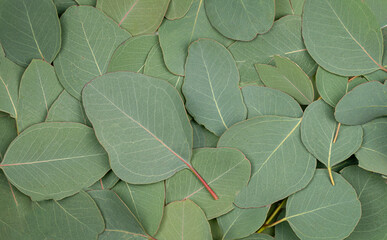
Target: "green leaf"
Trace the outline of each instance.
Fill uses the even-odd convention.
[[[360,149],[355,153],[356,157],[359,161],[359,166],[367,170],[387,175],[387,117],[376,119],[362,126],[364,133],[363,143]]]
[[[224,37],[213,28],[208,20],[205,12],[203,0],[194,0],[190,9],[186,15],[182,18],[174,21],[166,20],[159,29],[159,35],[160,45],[163,52],[164,60],[167,67],[171,72],[177,75],[184,76],[184,66],[187,55],[187,49],[190,44],[200,38],[210,38],[215,40],[224,45],[229,45],[232,41]]]
[[[5,114],[0,116],[0,158],[1,161],[11,141],[17,137],[17,132],[16,123],[15,119],[11,118],[8,114]]]
[[[82,192],[66,199],[58,201],[53,200],[38,202],[34,202],[10,185],[3,173],[0,173],[0,207],[0,219],[1,235],[2,239],[23,240],[27,239],[32,240],[52,239],[63,240],[93,240],[97,238],[98,234],[102,232],[104,228],[104,221],[98,208],[90,196],[84,192]]]
[[[98,0],[75,0],[79,5],[83,5],[96,6],[96,1]]]
[[[9,59],[21,66],[26,67],[32,59],[37,58],[42,59],[50,63],[54,60],[60,49],[61,45],[61,28],[57,14],[56,8],[52,0],[15,0],[11,1],[1,1],[0,16],[0,41],[4,48],[6,54]]]
[[[306,150],[302,143],[299,129],[302,119],[276,116],[261,116],[237,124],[232,127],[222,135],[218,143],[218,147],[232,147],[241,150],[251,162],[252,166],[252,175],[248,186],[242,189],[241,193],[236,197],[235,204],[239,207],[244,208],[265,206],[280,200],[305,187],[312,178],[315,170],[316,162],[312,155]]]
[[[334,117],[334,109],[322,100],[317,100],[306,108],[301,126],[301,137],[303,143],[310,153],[311,153],[331,171],[331,167],[347,159],[359,149],[362,143],[363,130],[362,130],[361,126],[339,126]],[[334,183],[333,179],[330,180]]]
[[[109,168],[107,156],[104,150],[99,144],[92,129],[84,125],[77,123],[41,123],[28,128],[11,143],[4,157],[1,167],[12,184],[16,186],[20,191],[29,196],[35,201],[50,199],[58,200],[74,194],[78,192],[85,187],[89,186],[105,175]]]
[[[112,191],[108,190],[99,190],[95,191],[90,191],[89,193],[94,200],[98,206],[104,218],[106,226],[104,232],[99,236],[98,240],[108,240],[127,239],[144,240],[149,239],[149,235],[145,231],[141,224],[125,203],[120,199],[118,195]]]
[[[353,78],[350,82],[347,77],[340,76],[329,72],[320,67],[317,71],[316,78],[316,83],[317,89],[323,100],[331,106],[335,107],[340,100],[346,93],[350,91],[355,87],[363,83],[365,83],[368,81],[366,79],[359,77]]]
[[[258,233],[254,233],[256,234],[253,234],[248,237],[241,239],[242,240],[274,240],[274,238],[273,237],[266,234]]]
[[[195,119],[196,122],[203,125],[217,136],[219,136],[232,125],[245,119],[247,112],[238,84],[239,80],[238,70],[232,56],[224,46],[212,40],[206,39],[201,39],[191,44],[189,48],[189,53],[186,64],[186,75],[182,89],[184,95],[186,99],[186,107],[191,116]]]
[[[209,224],[210,224],[212,236],[213,240],[219,240],[221,239],[223,234],[222,233],[217,221],[217,219],[211,219],[213,220],[209,220]]]
[[[236,40],[249,41],[255,38],[258,34],[262,34],[270,30],[273,24],[275,12],[274,0],[263,0],[251,1],[241,0],[237,1],[229,0],[205,0],[205,7],[208,18],[213,26],[222,34],[227,37]]]
[[[191,124],[191,125],[193,129],[193,148],[213,147],[216,147],[219,137],[210,132],[204,127],[203,126],[198,124],[194,121],[192,119]]]
[[[301,33],[301,16],[287,16],[275,22],[271,30],[267,33],[263,35],[260,35],[252,41],[248,42],[236,42],[228,47],[229,50],[235,59],[240,73],[241,82],[246,83],[254,83],[263,85],[254,67],[254,64],[268,64],[273,62],[273,55],[279,55],[287,57],[298,65],[310,76],[314,75],[317,65],[309,55],[304,45]]]
[[[144,35],[131,38],[126,41],[117,48],[111,58],[108,68],[107,72],[123,71],[127,71],[138,72],[143,73],[145,64],[148,54],[154,45],[158,44],[158,39],[157,35]]]
[[[387,8],[387,2],[382,0],[365,0],[361,1],[364,2],[371,10],[377,19],[381,28],[384,28],[387,24],[387,14],[386,16]]]
[[[288,94],[297,100],[301,105],[307,105],[313,102],[314,98],[314,91],[312,82],[299,66],[287,58],[275,55],[274,58],[277,68],[269,65],[257,64],[255,66],[262,82],[268,87],[280,90]]]
[[[299,104],[291,97],[285,93],[278,90],[265,87],[257,86],[247,86],[242,88],[242,92],[247,109],[248,113],[247,118],[249,119],[254,117],[268,115],[272,115],[292,117],[302,117],[303,112]]]
[[[218,217],[228,212],[234,208],[233,204],[235,197],[239,192],[249,182],[251,168],[250,163],[245,157],[243,153],[235,149],[227,148],[203,148],[194,150],[192,161],[192,165],[205,180],[211,188],[215,191],[219,198],[218,200],[214,200],[198,179],[188,170],[184,170],[178,173],[174,176],[166,181],[166,185],[167,197],[166,202],[168,203],[179,200],[190,199],[196,203],[205,213],[208,219]]]
[[[387,185],[384,180],[380,175],[368,172],[356,166],[351,166],[342,170],[341,173],[346,180],[354,187],[359,197],[359,199],[362,205],[362,213],[360,221],[353,232],[347,239],[350,240],[358,240],[367,239],[372,240],[385,239],[387,236],[385,229],[387,229],[387,222],[385,221],[387,217],[387,205],[384,203],[387,198]]]
[[[292,229],[288,222],[285,221],[275,226],[275,234],[276,240],[299,240],[299,239]],[[285,212],[281,212],[281,213],[278,217],[278,219],[281,219],[285,217]]]
[[[383,70],[379,69],[381,70],[378,70],[369,74],[364,75],[364,76],[367,80],[372,81],[376,80],[382,82],[384,82],[387,78],[387,72]],[[387,53],[387,25],[382,28],[382,32],[384,41],[384,49],[383,53]],[[383,57],[383,64],[386,68],[387,64],[387,54],[384,54]]]
[[[222,240],[227,240],[238,239],[249,236],[258,230],[261,225],[265,222],[266,216],[270,207],[266,206],[261,208],[252,208],[244,209],[236,207],[230,212],[218,218],[217,219],[219,225],[222,230],[223,234]]]
[[[154,184],[138,185],[134,185],[126,183],[127,182],[120,181],[112,190],[118,195],[142,225],[146,231],[146,232],[153,236],[157,231],[161,222],[163,215],[165,196],[165,187],[164,182],[159,182]]]
[[[275,0],[275,18],[278,19],[283,17],[287,15],[299,15],[301,16],[303,9],[303,7],[305,0]]]
[[[198,240],[196,239],[205,240],[212,240],[210,226],[203,212],[195,203],[188,199],[187,200],[174,202],[167,205],[165,209],[164,217],[161,225],[156,237],[159,240]]]
[[[60,15],[68,9],[66,8],[68,8],[74,5],[78,5],[77,4],[75,0],[53,0],[54,3],[56,7],[58,14],[59,15]]]
[[[61,20],[63,31],[63,39],[62,48],[58,56],[54,62],[56,72],[61,83],[68,93],[80,100],[81,96],[81,91],[85,84],[94,78],[103,74],[107,71],[108,64],[114,50],[124,41],[130,37],[129,33],[118,27],[114,21],[93,7],[85,6],[71,7],[62,15]]]
[[[356,87],[342,98],[337,105],[335,111],[335,117],[338,122],[349,125],[357,125],[366,123],[378,117],[387,116],[387,85],[376,81],[366,83],[362,84]]]
[[[37,123],[44,122],[50,107],[57,98],[63,89],[57,78],[53,67],[45,61],[33,59],[22,76],[19,89],[18,110],[18,116],[17,121],[19,132],[21,132],[26,128]]]
[[[111,189],[118,183],[119,179],[114,173],[113,171],[109,171],[108,173],[92,185],[90,187],[84,188],[85,191],[98,190],[105,190],[105,189],[109,190]]]
[[[98,77],[86,86],[83,92],[83,103],[87,114],[94,127],[97,137],[108,153],[112,169],[119,178],[129,183],[136,184],[141,184],[157,182],[168,178],[189,165],[192,148],[192,130],[181,99],[178,93],[171,85],[164,81],[137,73],[127,72],[115,72]]]
[[[125,29],[133,35],[147,34],[156,32],[160,25],[163,19],[168,7],[170,0],[98,0],[96,7],[107,14],[111,18],[119,24],[117,25]]]
[[[303,17],[303,24],[302,28],[304,40],[309,53],[318,64],[325,69],[333,73],[345,76],[355,76],[372,72],[381,67],[383,52],[383,42],[382,35],[378,21],[366,4],[362,1],[344,0],[339,1],[331,0],[309,0],[305,2]]]
[[[0,56],[0,81],[1,79],[0,86],[0,110],[10,114],[10,117],[17,118],[17,106],[19,87],[20,82],[24,69],[11,61],[2,54]]]
[[[335,179],[336,185],[332,186],[327,176],[329,172],[321,169],[316,171],[314,178],[306,188],[289,197],[286,207],[286,219],[298,237],[303,240],[316,239],[325,239],[340,240],[346,238],[354,229],[359,221],[361,214],[361,205],[356,193],[352,186],[340,175],[334,172],[333,174]]]
[[[181,94],[181,89],[184,79],[184,77],[172,74],[167,68],[165,65],[161,48],[160,48],[159,44],[155,44],[157,45],[153,46],[149,53],[145,62],[144,70],[144,74],[149,76],[154,77],[168,81],[173,86],[178,90],[183,99],[184,99],[182,93]]]
[[[165,17],[170,20],[175,20],[183,17],[186,15],[192,4],[193,0],[171,0],[167,11]]]
[[[46,119],[47,122],[76,122],[91,126],[87,118],[82,105],[81,102],[72,96],[65,90],[64,90],[54,102],[48,112]]]

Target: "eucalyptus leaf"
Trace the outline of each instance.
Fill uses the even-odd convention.
[[[104,218],[106,226],[103,233],[99,236],[98,240],[106,240],[127,239],[144,240],[149,239],[150,236],[147,234],[141,224],[125,203],[119,197],[117,194],[110,190],[97,190],[88,192],[95,201],[99,208]]]
[[[213,28],[207,18],[204,7],[204,0],[193,0],[192,6],[188,12],[183,18],[176,20],[166,20],[161,26],[159,30],[159,35],[160,45],[163,52],[164,60],[167,67],[171,72],[177,75],[184,76],[184,66],[188,51],[186,50],[190,44],[200,38],[210,38],[215,40],[224,45],[229,45],[232,41],[224,37]]]
[[[254,117],[268,115],[272,115],[292,117],[300,117],[304,114],[298,102],[288,95],[278,90],[266,87],[256,86],[246,86],[241,88],[244,99],[247,108],[248,114],[247,118],[250,119]]]
[[[275,13],[275,6],[274,0],[259,0],[255,1],[241,0],[237,1],[231,0],[205,0],[205,7],[208,18],[213,26],[222,34],[227,37],[232,39],[246,41],[254,39],[257,34],[262,34],[268,31],[273,25]]]
[[[15,119],[11,118],[8,114],[5,114],[0,116],[0,158],[1,161],[9,145],[12,141],[13,139],[17,137],[17,132],[16,123]]]
[[[366,83],[362,84],[356,87],[351,91],[346,94],[339,102],[336,107],[335,112],[335,117],[338,122],[349,125],[357,125],[366,123],[378,117],[387,116],[387,85],[376,81]]]
[[[127,71],[138,72],[143,73],[145,64],[148,54],[154,45],[158,44],[158,37],[155,35],[143,35],[135,37],[129,39],[120,45],[115,51],[111,58],[108,68],[107,72],[123,71]]]
[[[97,0],[75,0],[79,5],[83,5],[96,6],[96,4]]]
[[[379,22],[380,27],[382,28],[386,26],[387,24],[387,14],[386,16],[387,8],[387,2],[382,0],[363,0],[362,2],[366,3],[368,6],[372,11],[376,17]]]
[[[301,33],[301,16],[286,16],[276,21],[270,31],[264,35],[260,35],[252,41],[248,42],[236,42],[228,47],[229,50],[235,59],[240,73],[241,82],[246,83],[253,83],[263,85],[254,67],[254,64],[266,64],[273,63],[273,55],[280,55],[288,58],[298,64],[304,72],[310,76],[314,75],[317,66],[306,50]]]
[[[331,171],[331,167],[347,159],[359,149],[363,141],[363,131],[361,126],[344,126],[346,125],[339,126],[334,117],[334,109],[322,100],[318,100],[309,105],[305,110],[303,120],[301,124],[301,138],[303,143],[310,153],[311,153]],[[331,179],[333,184],[334,179]]]
[[[307,0],[304,6],[302,31],[305,43],[309,53],[318,64],[325,69],[333,73],[345,76],[355,76],[370,73],[381,68],[383,53],[383,40],[382,35],[378,21],[369,8],[363,1],[343,0],[339,1],[331,0]]]
[[[203,125],[217,136],[219,136],[232,125],[242,120],[246,119],[247,110],[244,104],[242,95],[238,85],[239,81],[238,69],[232,56],[224,46],[210,39],[201,39],[190,44],[186,65],[186,75],[182,89],[184,95],[186,100],[186,107],[191,116],[195,119],[196,122]]]
[[[164,182],[160,182],[152,184],[140,185],[135,185],[120,181],[112,190],[118,195],[142,225],[148,234],[153,235],[157,232],[163,215],[165,196],[165,187]]]
[[[270,207],[266,206],[261,208],[252,208],[244,209],[236,207],[230,212],[218,218],[217,219],[219,225],[222,230],[223,234],[222,240],[226,240],[239,239],[248,236],[257,231],[258,228],[265,222],[266,216],[268,212]]]
[[[209,222],[211,229],[212,236],[213,240],[221,240],[222,236],[222,233],[220,228],[217,222],[217,219],[211,219],[213,220],[209,220]]]
[[[17,121],[19,132],[32,125],[37,123],[44,122],[50,107],[57,98],[63,89],[57,78],[53,67],[45,61],[33,59],[22,76],[19,89],[18,110],[18,116]]]
[[[184,17],[190,8],[192,4],[193,0],[171,0],[167,11],[165,17],[170,20],[175,20]]]
[[[78,192],[85,187],[89,186],[105,175],[109,168],[107,154],[99,144],[92,129],[84,125],[77,123],[41,123],[32,126],[24,131],[11,143],[0,166],[11,183],[17,187],[20,191],[29,196],[35,201],[50,199],[58,200],[72,195]]]
[[[55,70],[61,83],[68,93],[80,100],[81,96],[81,91],[85,84],[94,78],[103,74],[107,71],[108,64],[114,50],[124,41],[130,37],[129,33],[117,26],[115,22],[94,7],[86,6],[72,6],[61,16],[61,23],[63,30],[62,38],[63,38],[62,48],[54,63]]]
[[[288,222],[285,221],[275,226],[275,234],[276,240],[299,240],[299,239],[292,229]],[[281,212],[280,216],[279,214],[279,219],[281,219],[285,217],[285,212]]]
[[[53,0],[54,3],[56,7],[58,14],[59,15],[60,15],[68,9],[66,8],[68,8],[74,5],[78,5],[77,4],[75,0]]]
[[[361,148],[355,153],[356,157],[359,161],[359,166],[367,170],[387,175],[387,117],[376,119],[362,126],[364,133],[364,139]]]
[[[166,206],[163,221],[157,234],[156,237],[159,240],[194,240],[198,239],[205,240],[211,240],[212,238],[210,226],[203,212],[195,203],[188,199],[187,200],[174,202],[169,204]]]
[[[301,16],[303,9],[303,7],[305,0],[275,0],[275,18],[278,19],[287,15],[299,15]]]
[[[307,105],[313,102],[314,98],[314,90],[313,85],[311,81],[308,76],[304,73],[300,67],[289,59],[284,57],[278,56],[274,56],[274,58],[277,68],[273,67],[269,65],[257,64],[255,66],[262,82],[268,87],[280,90],[288,94],[297,100],[301,105]]]
[[[361,215],[361,204],[353,187],[339,174],[333,173],[336,185],[332,186],[327,176],[328,172],[325,170],[316,170],[315,176],[306,188],[289,197],[286,206],[286,219],[296,234],[301,240],[318,239],[325,239],[340,240],[346,238],[354,229],[358,223]]]
[[[118,23],[118,27],[119,26],[125,29],[133,35],[147,34],[155,32],[159,27],[163,19],[168,7],[170,0],[98,0],[96,7],[105,13]]]
[[[266,234],[260,233],[257,233],[253,234],[245,238],[242,239],[244,240],[273,240],[275,239],[271,236]]]
[[[108,173],[92,185],[91,186],[84,189],[84,190],[88,191],[95,190],[105,190],[105,189],[109,190],[111,189],[118,183],[119,179],[114,173],[113,171],[109,171]]]
[[[248,186],[242,189],[234,202],[240,208],[259,207],[271,204],[284,198],[295,192],[300,190],[306,186],[312,178],[315,170],[316,162],[312,155],[306,150],[301,141],[300,130],[300,126],[302,119],[277,116],[263,116],[253,118],[240,123],[236,124],[223,134],[219,140],[218,147],[229,147],[236,148],[242,151],[251,162],[252,166],[252,175]]]
[[[356,166],[351,166],[342,170],[341,173],[346,180],[354,187],[359,197],[359,199],[362,205],[362,215],[360,221],[355,229],[347,239],[350,240],[357,240],[366,239],[373,240],[384,239],[387,237],[387,233],[385,229],[387,229],[387,222],[385,221],[387,217],[387,207],[384,200],[387,198],[387,185],[382,177],[377,174],[368,172]]]
[[[4,48],[6,54],[9,59],[21,66],[26,67],[32,59],[37,58],[42,59],[50,63],[54,60],[61,46],[61,28],[57,14],[56,8],[52,0],[16,0],[10,1],[2,0],[0,3],[0,41]]]
[[[219,137],[210,132],[204,127],[203,126],[198,124],[194,121],[192,119],[191,124],[191,125],[193,129],[193,148],[213,147],[216,147]]]
[[[83,90],[83,103],[88,117],[93,125],[97,137],[108,153],[112,169],[119,178],[129,183],[136,184],[141,184],[157,182],[169,178],[177,172],[188,167],[192,152],[192,128],[189,123],[182,101],[176,89],[166,82],[162,80],[131,72],[116,72],[103,75],[90,82]]]
[[[382,82],[384,82],[387,78],[387,72],[381,69],[379,70],[378,70],[369,74],[364,75],[364,76],[367,80],[372,81],[376,80]],[[384,41],[384,49],[383,53],[386,53],[387,51],[387,24],[382,28],[382,32]],[[383,54],[383,64],[385,68],[387,65],[387,54]],[[383,8],[379,9],[382,10],[382,9]],[[371,1],[373,0],[369,0]],[[384,5],[386,5],[385,3]]]

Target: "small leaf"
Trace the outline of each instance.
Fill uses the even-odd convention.
[[[84,188],[85,191],[98,190],[109,190],[111,189],[118,183],[119,179],[114,173],[113,171],[109,171],[108,173],[92,185],[90,187]]]
[[[60,15],[68,9],[66,8],[68,8],[74,5],[78,5],[77,4],[75,0],[53,0],[54,3],[56,7],[58,14],[59,15]]]
[[[242,151],[251,162],[252,166],[252,175],[248,186],[242,189],[235,201],[235,205],[242,208],[257,207],[268,205],[280,200],[305,187],[312,178],[315,170],[316,162],[312,155],[306,150],[302,143],[299,129],[302,119],[276,116],[263,116],[250,119],[246,121],[236,124],[223,134],[218,143],[218,147],[229,147],[236,148]]]
[[[274,56],[274,58],[277,68],[275,68],[269,65],[257,64],[255,66],[262,82],[267,86],[276,89],[280,90],[288,94],[296,99],[299,103],[303,105],[307,105],[314,101],[314,91],[312,82],[309,78],[302,70],[299,66],[287,58],[278,56]]]
[[[278,90],[266,87],[256,86],[247,86],[242,88],[242,92],[247,109],[248,113],[248,119],[259,116],[270,115],[282,116],[293,117],[302,117],[303,112],[298,102],[288,95]]]
[[[306,188],[289,197],[286,207],[286,219],[299,238],[303,240],[310,239],[325,239],[340,240],[346,238],[354,229],[359,221],[361,214],[361,206],[356,193],[352,186],[340,175],[334,172],[333,174],[335,179],[336,185],[332,186],[327,176],[329,172],[321,169],[316,171],[314,178]]]
[[[283,17],[287,15],[297,15],[301,16],[305,0],[275,0],[275,18],[278,19]]]
[[[356,87],[342,98],[337,105],[335,111],[335,117],[338,122],[349,125],[357,125],[366,123],[378,117],[387,116],[387,85],[376,81],[366,83],[362,84]]]
[[[184,17],[190,8],[192,4],[193,0],[171,0],[166,14],[165,17],[170,20],[175,20]]]
[[[195,121],[191,120],[191,125],[193,129],[193,148],[213,147],[216,147],[219,137],[210,132],[205,128],[201,125],[197,124]]]
[[[299,239],[292,229],[288,222],[285,221],[275,226],[275,234],[276,240],[299,240]],[[281,219],[285,217],[285,212],[281,212],[281,213],[278,218],[279,219]]]
[[[182,90],[186,100],[186,107],[197,123],[204,125],[204,126],[216,135],[219,136],[232,125],[245,119],[247,111],[238,85],[239,81],[238,69],[233,58],[224,46],[210,39],[202,39],[190,44],[189,53],[186,64],[186,75]]]
[[[9,145],[12,141],[14,139],[17,137],[16,121],[7,114],[5,114],[0,116],[0,133],[1,131],[0,138],[0,159],[1,161]]]
[[[258,233],[254,233],[256,234],[253,234],[245,238],[241,239],[242,240],[274,240],[274,238],[273,237],[266,234]]]
[[[362,126],[364,133],[363,143],[360,149],[355,153],[356,157],[359,161],[359,166],[367,170],[387,175],[387,117],[376,119]]]
[[[29,196],[35,201],[50,199],[58,200],[72,195],[78,192],[85,187],[89,186],[106,174],[109,169],[107,155],[96,139],[92,129],[84,125],[76,123],[40,123],[32,126],[24,131],[11,143],[0,166],[2,168],[10,182],[16,186],[20,191]]]
[[[222,34],[227,37],[236,40],[249,41],[255,38],[257,34],[262,34],[268,31],[273,24],[275,12],[274,0],[263,0],[251,1],[241,0],[237,1],[231,0],[205,0],[205,7],[208,18],[213,26]]]
[[[188,199],[187,200],[174,202],[167,205],[165,209],[165,212],[162,223],[156,237],[159,240],[194,240],[198,239],[203,240],[212,240],[210,226],[203,212],[195,203]]]

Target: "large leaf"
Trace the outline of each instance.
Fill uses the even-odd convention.
[[[334,109],[322,100],[319,100],[314,102],[306,108],[301,126],[301,137],[303,143],[310,153],[311,153],[331,171],[331,167],[347,159],[358,150],[362,143],[363,130],[362,130],[361,126],[339,126],[334,117]],[[332,183],[335,180],[331,179]]]
[[[307,105],[314,101],[314,91],[312,82],[299,66],[287,58],[279,56],[273,56],[277,67],[269,66],[271,65],[256,64],[255,66],[262,82],[268,87],[280,90],[288,94],[297,100],[301,105]]]
[[[187,200],[174,202],[167,205],[165,209],[164,217],[156,238],[159,240],[198,240],[196,239],[205,240],[210,240],[212,239],[210,227],[202,210],[194,203],[188,199]]]
[[[13,139],[16,138],[17,134],[16,123],[15,119],[11,118],[8,114],[4,114],[0,112],[2,114],[0,117],[0,159],[1,161],[3,157],[6,151],[6,150]]]
[[[39,60],[32,60],[28,67],[24,73],[20,83],[18,105],[18,116],[17,121],[19,132],[23,131],[26,128],[34,124],[39,123],[44,121],[51,106],[63,90],[63,88],[57,78],[53,67],[45,61]]]
[[[387,175],[387,117],[376,119],[364,125],[363,126],[364,136],[363,143],[361,147],[357,153],[356,151],[356,157],[359,161],[359,166],[367,170]]]
[[[92,129],[84,125],[77,123],[41,123],[28,128],[11,143],[5,155],[1,166],[7,177],[20,191],[29,196],[36,201],[48,199],[54,199],[58,200],[78,192],[85,187],[89,186],[102,177],[109,170],[109,166],[106,152],[99,144]]]
[[[306,47],[313,58],[319,65],[330,72],[345,76],[354,76],[369,73],[381,68],[383,52],[383,39],[379,24],[376,18],[368,7],[363,1],[343,0],[339,1],[331,0],[309,0],[305,2],[304,8],[302,29]]]
[[[325,239],[340,240],[346,238],[354,229],[359,221],[361,214],[361,205],[356,193],[352,186],[339,174],[333,173],[335,179],[336,185],[332,186],[327,176],[327,170],[317,170],[314,177],[306,188],[289,197],[286,207],[286,219],[299,238],[303,240],[316,239]]]
[[[191,123],[191,125],[193,129],[193,148],[213,147],[216,147],[219,137],[210,132],[204,127],[203,126],[196,123],[196,122],[192,120]]]
[[[301,15],[303,10],[303,7],[305,0],[275,0],[275,18],[278,19],[287,15]]]
[[[212,132],[219,136],[232,125],[245,119],[247,112],[238,84],[239,80],[238,70],[232,56],[224,46],[212,40],[206,39],[202,39],[190,44],[189,53],[186,64],[186,75],[182,89],[184,95],[186,99],[186,107],[197,123],[203,125]]]
[[[205,0],[205,7],[208,18],[213,26],[226,37],[237,40],[248,41],[254,39],[257,34],[262,34],[268,31],[273,24],[275,14],[275,10],[274,0],[259,0],[255,1],[241,0],[237,1],[231,0]]]
[[[81,192],[73,196],[60,201],[53,200],[38,202],[34,202],[10,185],[3,173],[0,173],[0,193],[2,197],[0,199],[0,221],[1,235],[2,239],[23,240],[27,239],[32,240],[52,239],[65,240],[71,239],[74,240],[93,240],[97,238],[98,234],[102,232],[104,228],[104,222],[100,212],[95,203],[87,193]]]
[[[163,215],[165,196],[165,187],[164,182],[159,182],[154,184],[138,185],[134,185],[121,181],[112,189],[117,194],[128,207],[144,228],[150,235],[154,235],[157,231],[159,227]]]
[[[138,72],[143,73],[144,69],[145,62],[147,58],[148,54],[154,45],[158,44],[158,37],[155,35],[141,35],[143,36],[134,37],[129,39],[119,46],[115,51],[111,58],[108,68],[107,72],[123,71],[127,71]]]
[[[376,80],[382,82],[387,79],[387,72],[383,70],[379,69],[381,70],[378,70],[369,74],[364,75],[364,77],[368,79],[370,81]],[[387,25],[385,25],[383,29],[382,27],[382,31],[384,42],[384,49],[383,53],[387,53]],[[387,64],[387,54],[384,54],[383,57],[383,64],[386,68]],[[369,0],[371,1],[373,0]]]
[[[201,183],[189,170],[184,170],[178,173],[174,176],[166,181],[167,198],[165,202],[169,203],[177,200],[190,199],[196,203],[205,213],[208,219],[218,217],[228,212],[234,208],[233,203],[235,196],[239,193],[242,188],[246,186],[249,180],[251,170],[250,163],[245,157],[243,153],[235,149],[227,148],[204,148],[194,150],[192,165],[207,182],[210,187],[216,192],[219,198],[218,200],[214,200]]]
[[[387,2],[382,0],[363,0],[366,4],[371,9],[373,13],[376,17],[378,21],[381,28],[385,27],[387,24],[387,13],[386,15],[387,9]]]
[[[124,41],[130,37],[129,33],[118,27],[116,23],[111,19],[98,10],[93,7],[85,6],[70,7],[62,16],[61,21],[63,32],[62,36],[63,38],[62,48],[58,56],[54,62],[56,72],[61,83],[69,93],[78,99],[81,99],[81,91],[85,84],[94,78],[105,73],[107,70],[108,64],[114,50]]]
[[[166,67],[164,61],[162,51],[159,45],[160,44],[156,44],[150,51],[145,62],[144,70],[144,74],[150,76],[162,79],[167,81],[171,84],[178,90],[181,95],[181,89],[184,79],[184,77],[172,74]]]
[[[268,212],[270,207],[266,206],[261,208],[252,208],[244,209],[236,207],[230,212],[218,218],[217,219],[219,225],[222,230],[223,234],[222,240],[226,240],[239,239],[248,236],[257,231],[261,225],[265,222],[266,216]]]
[[[187,55],[187,48],[192,42],[200,38],[210,38],[220,42],[222,44],[227,45],[231,43],[231,40],[225,38],[213,28],[208,20],[205,12],[203,0],[194,0],[194,1],[188,13],[182,18],[174,21],[166,20],[159,29],[159,37],[160,43],[163,53],[166,66],[172,73],[183,76],[184,74],[184,66]]]
[[[8,58],[21,66],[27,66],[33,58],[39,58],[51,63],[55,58],[58,53],[61,46],[61,29],[55,5],[51,0],[16,0],[10,1],[2,0],[0,3],[0,41],[4,48]]]
[[[167,19],[172,20],[178,19],[184,17],[185,15],[188,11],[192,4],[193,0],[171,0],[169,4],[169,6],[165,16]]]
[[[247,83],[257,83],[263,85],[254,67],[256,63],[265,64],[272,63],[272,57],[275,55],[279,55],[287,57],[298,65],[310,76],[314,75],[317,67],[316,64],[309,55],[304,45],[301,33],[301,16],[286,16],[275,22],[271,30],[267,33],[263,35],[259,35],[255,40],[248,42],[236,42],[228,48],[236,60],[242,82]]]
[[[64,90],[55,101],[52,105],[48,112],[46,119],[47,122],[78,122],[86,125],[90,125],[83,108],[81,102],[72,96],[66,91]]]
[[[170,0],[98,0],[96,7],[105,13],[118,23],[118,26],[120,26],[128,31],[133,35],[146,34],[156,32],[160,25],[162,21],[167,10],[168,6]]]
[[[292,117],[300,117],[304,114],[299,104],[293,98],[286,94],[278,90],[265,87],[257,86],[247,86],[242,88],[242,92],[247,109],[248,113],[247,118],[249,119],[257,116],[272,115]]]
[[[0,45],[0,87],[0,111],[2,111],[10,114],[12,117],[17,118],[17,106],[19,87],[20,82],[24,69],[11,61],[5,57],[3,53]]]
[[[306,150],[302,143],[299,129],[302,119],[276,116],[261,116],[236,124],[222,135],[218,143],[218,147],[233,147],[241,150],[251,162],[252,166],[252,174],[251,179],[247,187],[243,188],[241,192],[237,197],[235,203],[239,207],[245,208],[252,207],[259,207],[271,204],[286,197],[295,192],[305,187],[312,178],[315,170],[316,162],[312,155]]]
[[[355,166],[351,166],[342,170],[341,173],[346,180],[354,187],[359,197],[359,199],[362,205],[362,215],[360,221],[353,232],[347,239],[350,240],[358,240],[367,239],[371,240],[386,239],[387,235],[386,228],[387,230],[387,224],[386,220],[387,216],[387,205],[384,203],[387,198],[387,185],[384,180],[380,175],[368,172]]]
[[[317,71],[316,78],[316,83],[317,89],[319,93],[323,100],[331,106],[335,107],[341,98],[348,92],[358,85],[362,84],[367,82],[367,80],[361,77],[357,77],[349,81],[347,77],[340,76],[329,72],[320,67]]]
[[[95,129],[97,137],[108,153],[112,169],[119,178],[129,183],[138,184],[157,182],[168,178],[189,165],[192,149],[192,130],[181,99],[177,91],[169,84],[162,80],[131,72],[115,72],[98,77],[86,86],[83,92],[83,102],[87,114]]]
[[[368,122],[378,117],[387,116],[387,85],[376,81],[366,83],[362,84],[356,87],[342,98],[337,105],[335,111],[335,117],[338,122],[349,125],[354,125],[363,124]]]
[[[97,204],[105,220],[105,224],[106,226],[104,232],[99,236],[98,240],[113,240],[122,239],[145,240],[151,238],[145,231],[141,224],[125,203],[120,199],[118,195],[112,191],[108,190],[97,190],[88,192]]]

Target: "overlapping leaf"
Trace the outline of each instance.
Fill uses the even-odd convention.
[[[165,17],[170,20],[173,20],[178,19],[184,17],[190,8],[192,4],[193,0],[171,0],[169,4],[167,12]]]
[[[0,140],[0,159],[1,161],[9,145],[16,136],[17,136],[16,121],[7,114],[0,112],[0,133],[1,131]]]
[[[303,7],[305,0],[275,0],[275,15],[276,19],[283,17],[287,15],[301,15],[302,13]]]
[[[204,127],[203,126],[198,124],[194,121],[192,119],[191,124],[191,125],[193,129],[193,148],[213,147],[216,147],[219,137],[210,132]]]

